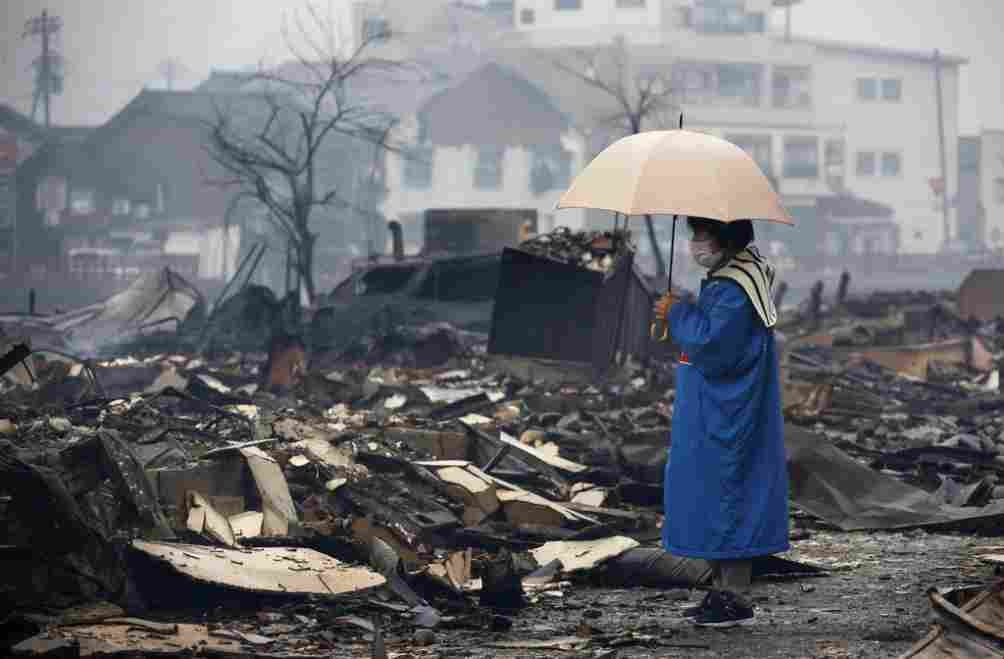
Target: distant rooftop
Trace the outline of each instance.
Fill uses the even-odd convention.
[[[900,59],[924,62],[933,62],[934,56],[934,49],[927,51],[906,50],[873,45],[838,41],[793,35],[790,40],[794,43],[808,44],[823,50],[840,51],[864,56],[891,59]],[[968,63],[968,58],[940,53],[942,63],[950,65],[959,65]],[[783,40],[784,36],[777,39]]]

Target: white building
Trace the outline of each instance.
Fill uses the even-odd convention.
[[[477,25],[481,49],[538,59],[538,75],[526,75],[556,99],[562,111],[574,116],[579,133],[590,134],[575,94],[557,90],[565,84],[546,63],[547,53],[608,46],[622,36],[640,67],[671,80],[685,118],[685,127],[720,135],[748,149],[775,180],[787,206],[802,223],[795,239],[803,252],[819,249],[835,255],[871,253],[935,253],[954,243],[959,236],[957,213],[950,202],[946,214],[943,199],[953,200],[958,190],[958,72],[965,59],[867,46],[785,37],[770,28],[778,11],[773,0],[515,0],[511,3],[488,2]],[[397,0],[359,0],[352,20],[361,20],[360,33],[380,28],[395,32],[395,19],[406,32],[411,18],[401,7],[423,4],[423,27],[439,26],[456,36],[457,17],[444,1],[414,3]],[[441,191],[451,199],[460,193],[452,185]],[[507,187],[499,192],[500,199],[511,193]]]
[[[379,207],[382,217],[401,222],[408,253],[417,253],[424,243],[424,212],[431,208],[466,208],[537,209],[539,230],[548,231],[555,225],[555,205],[573,175],[585,165],[586,141],[545,93],[518,74],[496,63],[477,64],[476,54],[454,51],[452,56],[468,60],[468,66],[445,66],[434,70],[448,79],[438,84],[404,85],[371,94],[376,106],[396,111],[400,120],[393,140],[395,148],[385,154],[382,176],[386,194]],[[562,211],[557,223],[575,228],[583,226],[583,211]]]

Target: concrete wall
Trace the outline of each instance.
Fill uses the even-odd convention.
[[[1004,130],[987,130],[982,133],[980,195],[986,214],[986,242],[992,249],[1004,249]]]

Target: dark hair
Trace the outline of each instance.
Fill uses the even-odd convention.
[[[728,223],[706,218],[696,217],[688,217],[687,222],[692,231],[704,230],[713,236],[718,244],[726,250],[737,252],[747,247],[755,238],[753,226],[751,220],[739,220]]]

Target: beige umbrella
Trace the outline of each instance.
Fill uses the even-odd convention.
[[[725,140],[706,134],[684,130],[680,129],[643,132],[622,138],[602,151],[575,179],[559,201],[556,208],[586,208],[606,210],[626,215],[674,215],[669,270],[669,288],[671,288],[676,223],[679,215],[708,218],[728,222],[744,219],[768,221],[790,225],[794,224],[767,178],[753,159],[739,147]],[[661,341],[668,337],[668,329],[662,333]],[[656,322],[651,331],[656,336]]]
[[[647,131],[622,138],[604,150],[578,175],[558,202],[557,208],[587,208],[607,210],[627,215],[658,214],[702,217],[727,222],[743,219],[771,221],[791,225],[795,224],[755,161],[739,147],[727,141],[710,135],[684,130]]]

